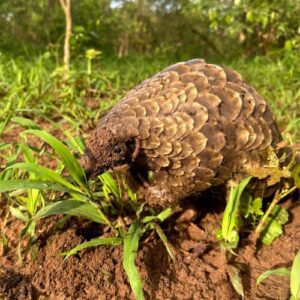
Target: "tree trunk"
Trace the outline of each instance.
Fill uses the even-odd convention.
[[[69,68],[70,62],[70,39],[72,31],[72,25],[71,6],[71,0],[59,0],[65,15],[66,29],[64,43],[64,62],[65,76],[68,77]]]

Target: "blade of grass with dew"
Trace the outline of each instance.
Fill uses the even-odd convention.
[[[43,179],[58,183],[72,190],[77,192],[81,192],[80,188],[72,184],[65,179],[57,173],[50,169],[40,165],[33,163],[16,163],[6,168],[6,170],[13,169],[20,169],[35,173],[36,174]]]
[[[80,244],[70,250],[71,251],[61,253],[59,254],[65,256],[65,259],[75,254],[84,249],[98,246],[100,245],[117,246],[123,243],[123,238],[111,237],[107,238],[99,237],[86,242]]]
[[[290,271],[286,268],[276,268],[278,269],[274,269],[268,270],[263,273],[257,278],[256,283],[257,285],[261,283],[262,281],[266,279],[270,276],[272,275],[279,276],[290,276]]]
[[[50,216],[51,215],[63,214],[77,216],[79,215],[97,223],[109,225],[110,224],[107,218],[101,210],[91,203],[84,202],[74,199],[71,199],[63,201],[59,201],[50,204],[42,208],[33,216],[33,220],[35,220]]]
[[[290,278],[290,287],[292,295],[293,296],[295,300],[299,300],[300,298],[300,252],[299,250],[296,256],[293,261]]]
[[[225,240],[229,242],[233,242],[236,236],[234,232],[237,224],[237,214],[242,193],[247,185],[251,179],[251,177],[247,177],[241,181],[237,187],[232,187],[231,190],[228,202],[226,206],[222,222],[222,235]]]
[[[137,268],[135,264],[135,259],[138,249],[139,245],[139,241],[141,234],[142,229],[138,221],[134,221],[131,225],[124,239],[123,265],[129,280],[130,285],[137,300],[143,300],[144,298],[143,285],[138,272]]]
[[[89,186],[87,182],[85,174],[83,169],[79,163],[73,155],[62,142],[61,143],[58,139],[47,133],[39,130],[28,130],[23,133],[26,134],[31,134],[35,135],[39,137],[48,143],[56,152],[61,158],[64,164],[72,177],[77,184],[82,187],[86,190],[89,191]]]

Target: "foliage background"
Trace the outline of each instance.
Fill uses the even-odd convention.
[[[300,2],[296,0],[264,0],[260,1],[256,0],[94,0],[76,1],[72,0],[73,29],[72,46],[75,56],[80,55],[83,50],[90,48],[100,49],[105,55],[114,55],[120,57],[133,54],[152,55],[172,55],[176,58],[217,56],[231,58],[237,55],[252,57],[258,54],[267,54],[273,51],[283,49],[299,49],[300,17]],[[29,54],[48,51],[54,52],[60,52],[64,31],[64,16],[58,0],[2,0],[0,6],[0,30],[1,49],[17,54]]]
[[[80,1],[72,0],[71,68],[68,82],[62,82],[63,48],[65,29],[65,20],[63,11],[58,0],[1,0],[0,5],[0,122],[6,119],[8,112],[24,116],[24,110],[31,109],[72,118],[78,125],[92,122],[100,117],[102,109],[107,109],[122,97],[126,91],[147,77],[172,63],[197,57],[204,58],[211,63],[217,63],[229,66],[242,73],[246,81],[254,85],[263,96],[267,97],[278,118],[280,126],[294,138],[297,134],[300,123],[299,51],[300,47],[300,1],[296,0],[118,0],[90,0]],[[98,101],[98,106],[91,108],[84,102],[86,98]],[[93,48],[98,54],[91,58],[87,54]]]

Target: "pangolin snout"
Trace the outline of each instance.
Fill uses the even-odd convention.
[[[91,156],[86,153],[80,158],[79,162],[82,167],[84,170],[85,174],[87,178],[87,179],[91,179],[95,177],[98,174],[95,174],[95,170],[96,160]]]

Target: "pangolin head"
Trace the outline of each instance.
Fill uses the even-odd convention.
[[[108,170],[113,169],[120,166],[128,164],[133,160],[133,155],[135,151],[135,140],[130,137],[119,136],[118,134],[107,129],[98,129],[93,132],[88,141],[84,156],[81,157],[80,162],[85,171],[87,178],[93,178],[102,173]]]

